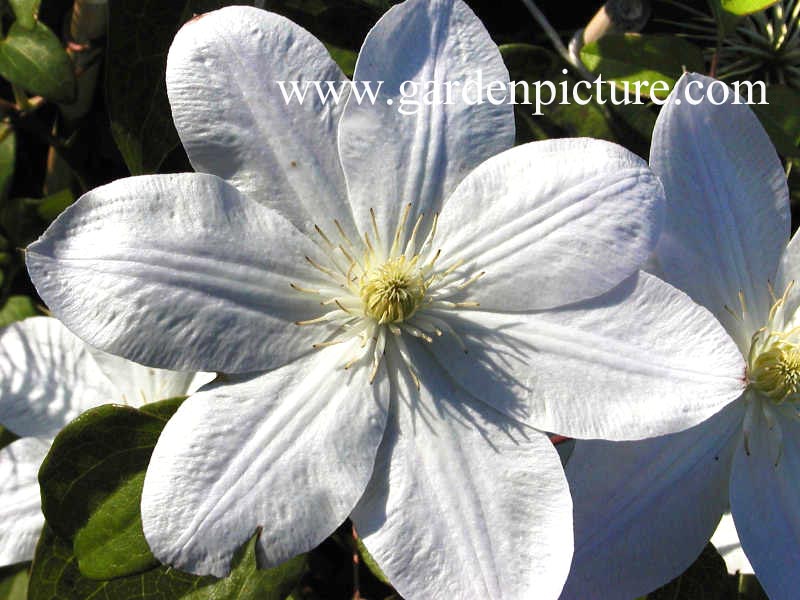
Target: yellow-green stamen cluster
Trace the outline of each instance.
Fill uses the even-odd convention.
[[[777,404],[800,400],[800,328],[794,327],[786,328],[784,310],[791,284],[785,291],[782,297],[774,300],[766,325],[757,331],[752,339],[748,360],[748,380],[753,389]]]
[[[373,318],[380,324],[404,322],[414,314],[424,301],[427,285],[423,275],[418,266],[418,256],[408,259],[403,255],[391,259],[364,273],[360,279],[360,296],[363,302],[365,314]]]
[[[770,343],[766,349],[761,351],[754,359],[750,369],[750,381],[754,389],[778,403],[800,399],[800,347],[796,344],[787,342],[779,337]]]
[[[448,322],[452,310],[479,306],[476,302],[450,300],[479,279],[485,273],[463,270],[462,261],[454,260],[447,266],[439,268],[440,251],[433,246],[439,216],[434,214],[429,223],[427,235],[419,235],[425,218],[420,214],[407,234],[411,205],[406,205],[390,243],[383,242],[375,215],[371,210],[371,230],[360,237],[350,236],[338,221],[334,221],[337,235],[329,236],[319,226],[315,226],[319,247],[325,258],[321,261],[306,256],[306,261],[319,273],[323,274],[328,283],[313,289],[293,283],[295,291],[319,296],[321,305],[330,309],[320,316],[296,323],[301,326],[325,323],[335,325],[335,329],[327,331],[328,338],[314,344],[315,349],[357,340],[344,355],[343,367],[347,369],[366,358],[371,358],[371,378],[375,377],[385,351],[393,347],[399,360],[404,362],[417,386],[419,381],[404,339],[404,334],[431,344],[435,338],[447,333],[466,351],[464,343]]]

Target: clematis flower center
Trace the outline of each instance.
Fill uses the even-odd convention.
[[[772,341],[768,348],[759,353],[751,365],[750,380],[753,388],[777,403],[781,403],[787,400],[796,400],[800,398],[800,347],[796,344],[788,342],[778,337]]]
[[[784,310],[787,296],[792,286],[791,283],[780,298],[776,298],[770,311],[766,324],[753,335],[748,360],[748,378],[751,388],[778,405],[788,401],[800,401],[800,327],[787,326]]]
[[[410,231],[406,236],[411,206],[407,205],[402,214],[390,244],[381,239],[375,213],[371,210],[372,228],[360,238],[352,239],[338,221],[334,221],[337,234],[331,237],[320,227],[315,225],[318,247],[324,252],[326,261],[318,261],[306,256],[307,262],[324,276],[329,283],[313,290],[293,283],[292,288],[299,292],[318,296],[322,306],[331,308],[328,312],[314,318],[295,323],[300,326],[331,324],[336,327],[324,329],[327,337],[314,344],[314,349],[358,340],[358,344],[350,344],[343,354],[342,365],[345,370],[367,361],[371,366],[371,381],[374,377],[385,353],[392,352],[406,367],[418,387],[419,379],[404,337],[410,336],[431,344],[437,336],[451,335],[466,353],[466,345],[449,322],[454,311],[477,307],[478,303],[463,299],[465,290],[485,274],[464,268],[462,260],[452,259],[442,265],[441,251],[433,246],[439,215],[433,215],[426,235],[420,235],[425,216],[419,215]]]
[[[800,327],[796,326],[794,315],[786,315],[787,298],[795,282],[790,282],[779,299],[770,285],[769,291],[774,301],[765,324],[753,334],[747,359],[747,377],[748,387],[744,395],[746,408],[743,424],[744,451],[750,456],[750,437],[760,414],[766,422],[770,455],[776,467],[780,462],[783,450],[783,432],[778,415],[797,414],[792,410],[788,411],[783,407],[788,401],[796,405],[800,400]],[[742,317],[747,313],[743,295],[740,293]]]
[[[424,276],[418,266],[418,256],[408,260],[402,254],[364,273],[360,280],[360,296],[363,302],[365,314],[375,319],[379,324],[403,322],[412,317],[424,300],[427,286]]]

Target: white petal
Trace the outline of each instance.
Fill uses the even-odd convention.
[[[787,297],[784,314],[791,319],[794,316],[800,317],[797,311],[800,306],[800,235],[796,232],[790,241],[781,258],[777,274],[775,280],[775,293],[779,296],[783,294],[789,285],[791,285],[790,291]]]
[[[32,560],[37,542],[44,522],[44,517],[41,511],[40,493],[37,476],[40,466],[50,447],[50,441],[37,438],[22,438],[0,450],[0,566]]]
[[[234,188],[212,175],[186,174],[132,177],[92,190],[65,211],[27,252],[28,269],[39,293],[51,309],[69,328],[93,346],[143,364],[182,371],[249,372],[277,367],[310,350],[308,331],[293,322],[319,316],[320,304],[290,287],[291,282],[314,288],[314,273],[303,257],[316,251],[313,243],[276,212],[241,196]]]
[[[710,541],[716,548],[725,561],[728,572],[734,575],[738,573],[752,575],[754,571],[741,546],[732,515],[727,512],[722,518]]]
[[[542,430],[571,437],[616,440],[637,439],[676,432],[700,423],[740,396],[744,388],[745,361],[732,340],[710,313],[690,300],[686,295],[653,276],[641,272],[604,296],[570,307],[530,314],[463,311],[450,323],[466,342],[467,354],[447,335],[433,341],[432,351],[444,368],[474,395],[507,414]]]
[[[728,101],[716,107],[705,94],[714,80],[697,74],[686,74],[681,78],[659,116],[654,131],[650,162],[653,169],[662,179],[667,197],[667,214],[664,233],[657,252],[660,265],[668,280],[713,312],[745,345],[769,308],[768,282],[773,281],[779,260],[789,236],[790,218],[786,178],[774,148],[758,120],[746,104],[735,104],[733,91],[729,90]],[[757,318],[742,327],[724,308],[739,310],[738,292],[744,292],[749,314]],[[711,92],[715,102],[721,101],[724,84],[716,83]],[[685,100],[687,87],[693,98],[705,97],[701,104],[694,106]]]
[[[681,574],[699,556],[728,504],[728,485],[732,456],[741,435],[742,404],[738,402],[711,419],[685,432],[636,442],[578,441],[565,469],[574,501],[575,529],[575,551],[571,571],[561,600],[594,598],[628,600],[646,594]]]
[[[351,517],[367,548],[400,594],[407,598],[557,598],[567,574],[572,547],[571,503],[558,456],[547,436],[514,423],[457,388],[447,375],[431,364],[426,352],[409,343],[414,365],[418,369],[422,386],[418,391],[401,364],[395,372],[393,412],[370,485]]]
[[[245,195],[277,210],[301,229],[314,224],[314,218],[338,219],[347,225],[351,220],[343,174],[337,152],[337,127],[347,94],[338,102],[322,102],[311,87],[302,104],[296,100],[287,102],[278,83],[283,80],[288,93],[294,80],[302,87],[317,81],[343,82],[347,80],[321,42],[299,26],[281,16],[251,7],[237,6],[220,9],[189,21],[179,32],[170,49],[167,65],[167,86],[174,120],[184,146],[195,169],[200,172],[212,173],[229,181]]]
[[[368,368],[346,371],[334,364],[342,348],[332,347],[264,375],[216,386],[190,396],[167,424],[153,453],[145,480],[142,502],[143,531],[156,557],[163,562],[197,574],[226,575],[233,553],[262,526],[258,552],[262,566],[271,566],[318,545],[343,522],[360,497],[372,473],[376,452],[384,431],[388,406],[388,385],[383,382],[368,383]]]
[[[177,397],[189,395],[215,378],[215,374],[173,371],[148,367],[96,349],[92,349],[93,355],[100,368],[118,390],[124,404],[137,407],[146,404]]]
[[[742,444],[735,455],[730,487],[731,499],[731,510],[743,548],[763,588],[772,600],[793,600],[800,585],[800,487],[800,425],[794,416],[779,419],[783,442],[783,450],[776,466],[768,426],[761,411],[756,411],[755,423],[748,440],[749,455]]]
[[[593,139],[565,139],[528,143],[490,159],[472,172],[458,187],[442,212],[437,235],[442,251],[442,261],[463,260],[467,270],[486,273],[478,284],[470,288],[470,300],[477,300],[485,309],[514,311],[548,308],[580,301],[606,292],[634,273],[648,257],[657,242],[663,209],[663,192],[660,183],[644,161],[620,146]]]
[[[439,211],[445,199],[468,172],[489,157],[512,146],[515,134],[512,104],[471,103],[469,98],[478,93],[478,76],[482,77],[484,88],[492,81],[508,85],[509,77],[497,47],[480,21],[462,0],[408,0],[390,9],[368,34],[360,52],[354,74],[355,82],[383,82],[376,103],[365,98],[360,104],[352,93],[348,101],[340,124],[340,150],[356,221],[364,232],[371,230],[369,208],[374,208],[378,216],[383,241],[391,240],[402,206],[412,202],[411,222],[419,213],[430,214]],[[432,81],[441,88],[446,84],[452,85],[451,103],[445,97],[428,104],[421,103],[430,87]],[[474,87],[465,102],[461,92],[471,79],[468,89]],[[413,110],[412,101],[421,102],[415,114],[401,114]],[[417,93],[412,94],[407,81],[417,82]],[[486,100],[486,90],[481,88],[481,93]]]
[[[19,436],[33,436],[52,437],[65,425],[86,410],[99,405],[119,401],[119,393],[101,372],[86,345],[71,333],[57,319],[45,317],[34,317],[10,325],[0,331],[0,422]]]

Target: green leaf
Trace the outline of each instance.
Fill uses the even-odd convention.
[[[0,568],[0,597],[4,600],[25,600],[27,597],[29,574],[28,576],[29,563],[14,565]]]
[[[255,535],[235,556],[231,575],[224,579],[194,576],[166,566],[160,566],[142,573],[105,581],[98,581],[83,577],[79,569],[70,542],[58,536],[46,525],[37,547],[33,563],[28,600],[56,600],[89,598],[96,600],[219,600],[234,598],[241,600],[285,600],[307,569],[305,556],[299,556],[273,569],[256,570]]]
[[[4,327],[10,324],[36,315],[37,311],[30,297],[19,295],[15,295],[9,297],[0,310],[0,327]]]
[[[14,247],[23,248],[36,239],[41,233],[44,227],[37,213],[40,200],[32,198],[11,198],[0,204],[0,225],[8,235]]]
[[[734,14],[723,8],[721,0],[708,0],[718,28],[718,36],[723,38],[733,33],[741,20],[742,16]]]
[[[776,4],[778,0],[718,0],[723,10],[738,16],[746,15],[761,11],[770,6]]]
[[[9,0],[9,4],[16,18],[16,22],[27,29],[33,29],[37,22],[37,17],[41,0]]]
[[[215,580],[210,577],[200,578],[163,566],[141,574],[108,581],[95,581],[82,576],[77,565],[77,560],[72,551],[72,544],[56,535],[49,526],[45,526],[36,549],[30,580],[28,600],[54,600],[91,598],[95,600],[118,600],[122,599],[139,600],[174,600],[202,586],[212,585]]]
[[[143,487],[145,472],[135,474],[106,496],[100,504],[91,514],[85,526],[78,530],[74,538],[74,553],[78,560],[80,572],[86,577],[103,580],[137,573],[148,570],[158,564],[151,552],[143,534],[139,503]]]
[[[140,502],[146,467],[161,430],[183,399],[177,398],[147,405],[138,410],[126,406],[106,405],[88,411],[69,424],[59,433],[41,467],[39,475],[43,511],[52,532],[39,546],[34,564],[35,586],[44,590],[43,595],[31,598],[54,598],[71,584],[86,592],[86,597],[115,598],[129,590],[153,590],[153,595],[136,595],[148,598],[190,598],[194,600],[232,598],[285,598],[305,571],[306,558],[301,556],[270,570],[256,570],[255,537],[235,556],[233,572],[227,579],[197,578],[159,565],[150,552],[142,532]],[[176,588],[165,596],[159,595],[165,588]],[[59,569],[47,565],[54,561]]]
[[[162,400],[146,404],[138,408],[138,411],[161,420],[165,423],[171,418],[186,398],[186,396],[181,396]]]
[[[360,537],[359,536],[356,541],[358,552],[364,564],[373,575],[381,582],[390,586],[391,584],[386,576],[378,564],[368,551]]]
[[[11,257],[8,251],[9,247],[8,240],[4,236],[0,235],[0,267],[4,267],[8,265],[11,261]],[[0,277],[0,283],[2,283],[2,277]]]
[[[647,141],[647,146],[649,147],[657,116],[655,112],[647,107],[642,105],[630,104],[631,105],[609,106],[611,112],[619,116],[626,125]],[[644,155],[647,153],[639,153]]]
[[[45,222],[50,223],[65,209],[73,203],[75,199],[73,193],[68,189],[64,189],[42,199],[37,209],[38,214]]]
[[[0,42],[0,76],[30,92],[58,102],[70,102],[75,98],[76,82],[72,63],[58,38],[48,27],[37,21],[32,29],[28,29],[16,22],[12,24],[6,38]]]
[[[148,547],[142,531],[139,503],[147,464],[163,426],[182,400],[177,399],[159,403],[160,415],[123,406],[105,405],[86,412],[64,428],[58,435],[40,470],[40,485],[43,499],[42,506],[46,518],[57,534],[68,540],[74,539],[74,549],[80,570],[87,577],[101,579],[123,576],[148,570],[157,564]]]
[[[800,205],[800,159],[790,159],[788,162],[788,169],[789,171],[788,182],[790,193],[790,201],[794,209],[794,205]]]
[[[583,47],[580,52],[581,60],[590,71],[616,83],[621,86],[627,83],[633,95],[637,81],[641,83],[641,95],[643,101],[648,101],[651,84],[662,81],[666,83],[666,89],[660,85],[653,89],[654,96],[664,100],[684,70],[691,71],[704,71],[704,62],[701,49],[681,38],[668,35],[644,35],[628,33],[626,34],[610,34]]]
[[[357,58],[357,52],[347,49],[339,47],[329,43],[324,44],[331,56],[342,70],[345,76],[352,78],[354,71]]]
[[[106,59],[106,78],[107,102],[113,136],[130,172],[135,175],[155,172],[170,152],[180,144],[173,122],[166,93],[165,74],[167,53],[172,40],[182,24],[194,15],[232,4],[248,4],[242,1],[206,0],[192,0],[180,2],[165,2],[161,0],[117,0],[109,4],[108,45]]]
[[[781,155],[793,158],[800,158],[800,109],[800,93],[791,88],[781,85],[772,85],[767,88],[767,104],[755,104],[751,105]]]
[[[603,111],[596,103],[590,103],[584,106],[574,103],[560,104],[557,99],[551,104],[541,107],[541,114],[537,115],[535,83],[540,82],[552,82],[557,88],[564,81],[571,87],[577,80],[569,73],[563,75],[564,63],[552,52],[543,48],[527,44],[509,44],[500,47],[501,54],[510,73],[511,81],[529,83],[529,100],[535,104],[515,104],[515,114],[517,121],[517,143],[546,139],[553,137],[570,137],[585,136],[613,140],[614,135]],[[543,102],[549,98],[549,91],[542,89]],[[522,102],[521,92],[518,92],[517,101]]]
[[[501,54],[510,73],[512,82],[528,82],[530,104],[516,104],[515,109],[518,143],[557,137],[573,137],[584,136],[616,141],[642,156],[646,156],[650,145],[650,139],[656,116],[647,106],[634,104],[615,106],[608,102],[610,91],[607,83],[601,92],[607,104],[601,106],[595,99],[596,90],[593,85],[591,91],[581,88],[581,97],[593,99],[586,106],[576,103],[560,104],[560,97],[556,97],[552,103],[541,108],[541,114],[536,115],[536,83],[552,82],[559,95],[562,83],[571,88],[578,80],[566,63],[551,50],[527,44],[508,44],[500,47]],[[550,92],[542,86],[542,95],[548,100]],[[518,102],[523,100],[520,87],[517,97]]]
[[[9,430],[1,426],[0,427],[0,450],[20,438],[18,436]],[[2,598],[1,594],[0,598]]]
[[[205,587],[184,596],[184,600],[220,600],[232,598],[244,600],[285,600],[307,569],[306,556],[301,555],[289,560],[274,568],[267,570],[257,569],[256,554],[257,533],[237,554],[233,561],[234,567],[229,577],[220,580],[214,585]]]
[[[0,123],[0,204],[6,199],[14,174],[16,159],[16,135],[14,129],[8,124]]]

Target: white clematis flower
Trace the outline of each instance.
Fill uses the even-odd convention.
[[[168,55],[167,84],[176,126],[197,173],[130,178],[93,190],[71,206],[27,252],[29,272],[49,307],[86,341],[138,361],[172,369],[212,369],[232,375],[184,403],[163,431],[147,472],[142,502],[144,533],[159,560],[196,573],[225,574],[235,551],[260,526],[259,561],[267,567],[316,546],[350,515],[370,552],[402,595],[409,598],[555,598],[564,584],[572,548],[571,503],[559,459],[543,430],[579,436],[632,439],[683,429],[711,415],[741,393],[744,362],[713,318],[680,292],[636,270],[656,244],[662,187],[643,161],[616,145],[593,140],[557,140],[511,148],[514,136],[512,105],[422,102],[414,116],[398,113],[403,80],[466,83],[480,69],[484,82],[509,80],[499,52],[480,22],[461,0],[410,0],[390,9],[367,36],[355,70],[356,81],[384,81],[377,103],[285,102],[275,81],[342,80],[343,75],[320,42],[288,19],[244,6],[222,9],[190,22],[179,32]]]
[[[135,407],[155,401],[186,395],[212,380],[214,376],[208,373],[181,373],[145,367],[92,348],[70,333],[56,318],[33,317],[0,329],[0,423],[21,438],[0,450],[0,566],[31,560],[44,522],[41,510],[38,471],[58,431],[84,411],[103,404],[116,403]]]
[[[746,388],[739,399],[717,415],[689,431],[635,443],[578,442],[566,468],[575,504],[576,551],[564,598],[629,598],[643,595],[682,573],[700,553],[729,505],[744,550],[770,599],[794,598],[800,586],[800,424],[797,401],[800,396],[800,295],[795,282],[800,274],[800,243],[797,236],[790,242],[789,194],[785,174],[772,144],[752,111],[730,91],[726,102],[720,82],[708,91],[713,79],[689,73],[681,79],[656,121],[650,165],[663,181],[667,195],[667,220],[656,254],[660,275],[686,292],[713,313],[725,327],[747,363]],[[693,98],[704,98],[696,107],[686,102],[684,94],[690,85]]]

